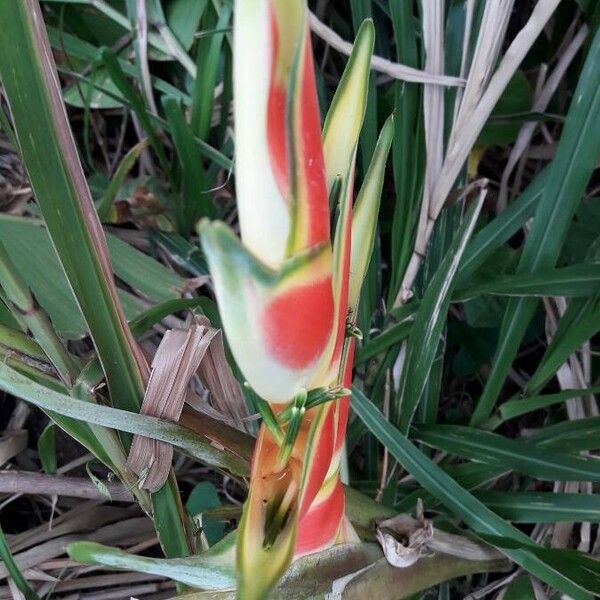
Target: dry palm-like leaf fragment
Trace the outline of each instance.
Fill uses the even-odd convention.
[[[197,370],[198,377],[204,387],[208,392],[208,403],[199,401],[196,395],[190,394],[187,399],[188,404],[201,412],[211,415],[220,420],[225,421],[233,427],[240,430],[250,432],[248,425],[249,419],[244,396],[239,383],[233,373],[226,356],[224,346],[222,330],[213,330],[215,332],[207,352],[201,361]],[[209,328],[210,324],[206,317],[199,317],[197,322]]]
[[[207,351],[212,340],[218,334],[217,330],[195,321],[189,329],[173,329],[168,331],[162,339],[152,363],[152,370],[140,412],[144,414],[176,422],[178,421],[185,401],[188,385]],[[173,449],[170,444],[141,436],[135,435],[127,463],[140,477],[140,486],[151,491],[159,490],[167,479],[172,459]]]

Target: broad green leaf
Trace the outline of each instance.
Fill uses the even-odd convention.
[[[91,542],[78,542],[70,544],[67,548],[68,555],[79,562],[97,564],[110,568],[132,570],[139,572],[165,576],[185,584],[202,589],[210,590],[235,589],[235,533],[232,533],[207,551],[193,557],[174,559],[161,559],[136,555],[114,548]]]
[[[600,57],[600,32],[597,32],[590,48],[573,97],[554,159],[551,164],[543,193],[536,210],[532,225],[525,242],[517,273],[529,273],[554,267],[559,255],[572,217],[579,203],[600,155],[600,121],[597,117],[600,111],[600,71],[597,67]],[[507,373],[517,353],[526,328],[537,308],[537,300],[533,298],[511,299],[505,312],[498,347],[487,382],[470,421],[476,426],[488,418],[504,384]]]
[[[189,51],[194,41],[194,36],[196,35],[200,21],[208,3],[208,0],[198,0],[192,3],[187,0],[173,0],[166,5],[165,12],[166,20],[169,26],[184,48]]]
[[[118,100],[119,90],[105,68],[94,69],[89,76],[88,81],[78,81],[63,91],[63,98],[68,105],[80,108],[103,109],[113,109],[122,107],[123,103]]]
[[[208,509],[222,506],[215,485],[209,481],[202,481],[194,486],[186,502],[186,508],[192,517],[202,517],[201,526],[209,545],[213,545],[223,538],[225,528],[225,524],[217,519],[213,519],[201,514]]]

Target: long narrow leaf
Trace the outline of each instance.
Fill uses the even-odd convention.
[[[159,419],[101,405],[82,401],[42,386],[34,382],[7,365],[0,362],[0,389],[19,397],[42,409],[81,421],[152,438],[177,446],[196,458],[214,467],[227,470],[236,475],[245,476],[249,473],[246,460],[225,449],[216,448],[210,441],[179,425]]]
[[[527,237],[517,272],[526,273],[553,267],[557,260],[572,217],[580,201],[590,176],[597,164],[600,151],[600,71],[597,67],[600,56],[600,32],[597,32],[591,46],[573,98],[565,124],[543,193],[537,208],[531,229]],[[505,312],[496,353],[488,380],[471,419],[472,424],[479,424],[489,416],[501,390],[511,364],[517,353],[525,331],[536,309],[537,300],[533,298],[510,300]]]
[[[456,234],[447,254],[430,283],[419,306],[409,337],[406,353],[406,358],[398,392],[399,404],[399,423],[401,431],[407,432],[424,389],[446,320],[454,284],[454,278],[467,243],[476,223],[486,192],[482,192],[477,202],[471,210]]]
[[[556,450],[542,449],[519,440],[509,439],[497,434],[478,430],[473,428],[449,425],[438,425],[426,426],[420,425],[415,428],[415,439],[428,445],[462,457],[496,466],[506,467],[524,473],[542,480],[583,481],[600,481],[600,463],[595,460],[569,455]]]
[[[503,553],[532,574],[576,600],[591,600],[586,590],[594,594],[600,592],[600,577],[590,578],[585,588],[569,575],[564,573],[560,565],[550,564],[529,549],[531,541],[528,537],[505,521],[470,494],[439,467],[415,447],[404,435],[388,422],[378,409],[360,392],[360,391],[355,389],[352,396],[352,405],[355,412],[365,423],[369,429],[385,446],[398,462],[406,468],[424,488],[438,498],[453,512],[478,533],[496,536],[513,542],[510,548],[502,548]]]

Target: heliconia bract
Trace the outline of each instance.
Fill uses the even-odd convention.
[[[344,519],[344,492],[339,473],[350,400],[339,390],[350,387],[355,339],[346,335],[355,320],[360,290],[373,248],[379,202],[387,156],[394,130],[391,118],[385,124],[353,211],[352,206],[355,159],[365,110],[374,34],[373,22],[365,21],[359,31],[352,53],[321,130],[306,0],[236,0],[234,30],[234,94],[236,194],[242,242],[223,223],[201,223],[199,230],[213,280],[223,326],[231,351],[250,389],[267,408],[275,424],[264,421],[259,431],[251,469],[250,488],[238,533],[238,596],[247,600],[265,597],[294,557],[317,551],[354,536],[352,528]],[[332,212],[338,215],[332,240],[330,225]],[[321,402],[310,403],[321,392]]]

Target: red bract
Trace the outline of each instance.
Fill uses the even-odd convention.
[[[237,0],[234,29],[234,78],[236,145],[236,187],[242,243],[225,225],[204,223],[199,228],[229,346],[266,419],[259,432],[253,460],[249,492],[238,534],[239,595],[246,599],[263,598],[295,556],[315,552],[354,535],[351,526],[344,522],[344,491],[338,474],[350,402],[339,390],[351,386],[354,339],[346,336],[355,319],[360,289],[372,251],[383,176],[393,128],[390,118],[383,128],[372,163],[353,210],[352,205],[355,157],[365,109],[374,33],[370,20],[363,24],[321,132],[306,0]],[[331,240],[330,207],[339,215]]]

